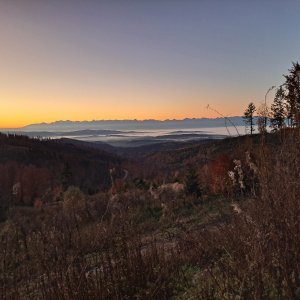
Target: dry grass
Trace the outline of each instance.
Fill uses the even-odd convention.
[[[180,299],[300,299],[300,289],[300,139],[297,131],[281,132],[280,145],[268,145],[263,138],[259,148],[249,145],[248,151],[254,154],[257,171],[256,176],[244,167],[245,190],[231,188],[231,196],[235,201],[235,212],[219,214],[209,212],[210,201],[204,199],[196,205],[188,197],[166,194],[160,199],[153,199],[147,191],[136,190],[119,194],[120,209],[110,209],[108,195],[100,194],[89,198],[74,190],[65,194],[65,204],[43,208],[20,208],[11,211],[8,220],[0,225],[1,246],[0,251],[0,299],[168,299],[172,297]],[[191,211],[205,223],[183,214]],[[170,208],[167,213],[162,211],[160,200]],[[166,230],[171,239],[157,237]],[[244,157],[241,165],[246,167],[247,161]]]

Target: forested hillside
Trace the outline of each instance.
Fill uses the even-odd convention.
[[[1,135],[1,155],[2,221],[0,225],[1,248],[0,257],[2,268],[0,278],[2,299],[96,299],[122,299],[126,298],[161,299],[201,299],[262,298],[281,298],[296,299],[298,294],[299,234],[299,183],[300,149],[298,129],[286,129],[276,133],[238,137],[204,143],[181,144],[176,150],[161,149],[156,152],[146,152],[141,160],[126,159],[94,149],[59,141],[44,141],[22,137]]]
[[[46,203],[60,201],[61,193],[71,186],[77,186],[83,191],[88,194],[93,194],[99,191],[109,188],[111,184],[109,170],[114,167],[121,168],[121,159],[115,155],[99,150],[87,147],[75,145],[57,140],[44,140],[34,139],[23,136],[0,134],[0,188],[1,192],[0,196],[1,216],[3,217],[7,208],[13,205],[17,205],[34,206],[36,202]]]

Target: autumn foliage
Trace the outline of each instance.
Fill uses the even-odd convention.
[[[229,180],[228,172],[233,169],[233,164],[232,159],[230,159],[228,155],[224,154],[219,154],[213,161],[208,164],[207,169],[210,192],[214,195],[224,195],[228,191],[228,187],[230,183],[230,178]]]

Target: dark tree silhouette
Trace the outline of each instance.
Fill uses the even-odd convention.
[[[250,102],[248,106],[244,113],[244,120],[246,127],[246,128],[250,127],[250,134],[252,135],[255,130],[254,127],[254,113],[256,109],[256,108],[253,102]]]
[[[275,95],[274,101],[272,105],[271,106],[271,117],[270,122],[271,120],[271,126],[273,131],[276,131],[284,127],[285,123],[286,116],[285,95],[286,97],[285,92],[282,86],[280,86]]]
[[[199,185],[199,179],[197,174],[194,168],[190,167],[187,173],[185,180],[185,190],[188,195],[193,195],[199,197],[201,196],[201,189]]]
[[[295,126],[299,127],[300,123],[300,64],[297,62],[292,62],[292,68],[288,70],[291,72],[287,75],[284,75],[286,81],[285,81],[284,85],[287,91],[286,97],[285,97],[287,102],[288,114],[287,116],[289,120],[290,126]]]

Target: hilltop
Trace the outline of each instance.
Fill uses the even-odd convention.
[[[0,135],[0,154],[1,210],[0,237],[3,242],[0,259],[3,269],[0,278],[3,288],[1,298],[63,298],[67,294],[67,299],[96,298],[100,295],[104,299],[133,298],[176,299],[223,299],[225,294],[231,296],[241,292],[245,295],[266,295],[268,299],[275,295],[296,295],[298,287],[297,282],[292,280],[287,288],[285,279],[288,273],[292,275],[299,260],[299,183],[299,134],[297,130],[289,129],[270,134],[234,137],[220,140],[195,141],[184,143],[168,143],[123,149],[112,148],[105,151],[99,148],[104,145],[67,139],[57,140],[44,140],[12,135]],[[258,279],[263,283],[263,291],[256,284]]]

